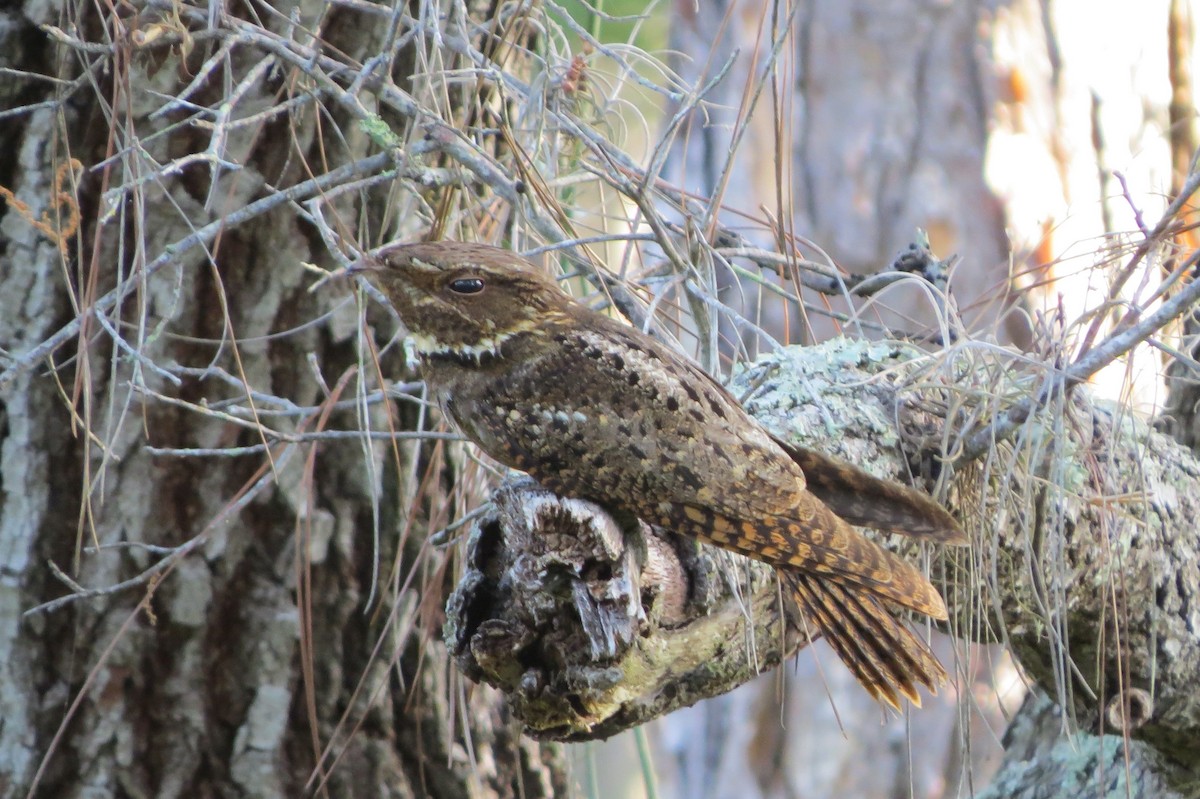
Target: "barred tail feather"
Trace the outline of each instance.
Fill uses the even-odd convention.
[[[879,598],[814,575],[793,573],[785,575],[791,582],[801,610],[822,635],[864,688],[875,698],[899,710],[901,694],[919,707],[921,703],[916,688],[917,682],[933,692],[947,680],[947,674],[926,643],[899,619],[889,612]]]
[[[880,530],[949,545],[967,545],[968,539],[958,523],[946,510],[927,495],[894,481],[877,478],[859,467],[834,457],[793,445],[776,438],[775,442],[800,466],[805,476],[808,490],[837,515],[853,525],[870,527]]]

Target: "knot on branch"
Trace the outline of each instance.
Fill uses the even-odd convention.
[[[638,639],[656,626],[677,624],[688,601],[689,582],[676,554],[662,539],[646,535],[645,524],[626,531],[604,510],[590,501],[560,498],[525,478],[504,485],[493,495],[494,510],[477,524],[468,543],[467,571],[449,602],[446,636],[459,665],[469,678],[495,685],[511,697],[516,715],[533,729],[547,734],[597,723],[613,713],[611,694],[624,677],[621,665]]]
[[[509,482],[494,492],[492,512],[478,522],[469,539],[466,570],[448,603],[445,638],[461,670],[471,679],[494,686],[506,695],[516,716],[535,737],[571,740],[603,738],[709,696],[723,693],[772,667],[805,640],[797,625],[784,623],[775,571],[769,566],[705,547],[633,520],[623,524],[593,502],[558,497],[526,478]]]
[[[1106,725],[1112,732],[1131,733],[1146,724],[1154,715],[1154,700],[1147,691],[1139,688],[1128,688],[1110,699],[1105,708],[1104,715]]]

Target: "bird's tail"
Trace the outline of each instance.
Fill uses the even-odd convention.
[[[920,707],[920,698],[915,688],[918,683],[935,693],[938,686],[946,682],[947,674],[930,649],[905,623],[889,612],[880,598],[816,575],[793,572],[781,574],[790,581],[800,608],[809,622],[815,626],[864,688],[877,699],[899,710],[901,694]]]

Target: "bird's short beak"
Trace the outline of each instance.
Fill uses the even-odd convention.
[[[361,256],[352,262],[346,267],[335,274],[338,276],[345,276],[349,277],[361,274],[367,274],[379,271],[381,267],[376,259],[372,257],[370,253],[363,253]]]

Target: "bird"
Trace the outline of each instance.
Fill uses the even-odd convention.
[[[534,264],[508,249],[473,242],[434,241],[390,244],[365,254],[350,270],[371,280],[393,307],[411,337],[423,377],[445,415],[465,437],[498,463],[526,473],[556,495],[593,500],[620,522],[636,519],[773,565],[791,591],[810,631],[818,631],[872,697],[899,711],[902,695],[919,707],[918,683],[935,692],[948,676],[932,650],[892,609],[908,609],[942,621],[948,614],[939,592],[917,568],[854,529],[857,524],[942,544],[962,545],[967,538],[953,516],[928,496],[897,482],[880,479],[849,463],[785,442],[770,433],[716,380],[686,356],[649,335],[577,301]]]

